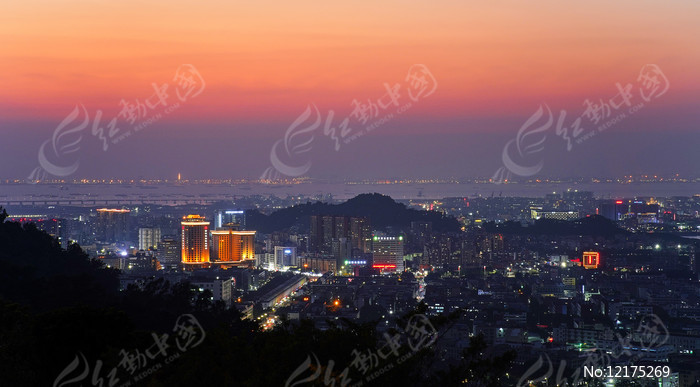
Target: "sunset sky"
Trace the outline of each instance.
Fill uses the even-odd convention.
[[[80,160],[80,169],[71,177],[171,177],[179,171],[192,177],[258,177],[270,164],[270,149],[308,105],[315,104],[324,116],[333,109],[338,122],[351,113],[353,100],[380,99],[386,92],[384,84],[402,84],[402,102],[408,101],[404,80],[412,64],[425,64],[437,82],[435,93],[414,103],[407,112],[336,151],[320,127],[305,158],[289,163],[312,162],[309,177],[490,176],[500,166],[503,147],[543,102],[555,112],[566,110],[572,119],[584,113],[583,100],[607,99],[617,94],[616,83],[638,85],[637,77],[645,64],[657,64],[671,83],[667,93],[638,112],[569,151],[552,130],[547,138],[542,175],[617,175],[643,172],[692,174],[697,171],[700,109],[700,4],[696,2],[606,1],[571,2],[363,1],[342,3],[306,1],[206,2],[163,1],[28,1],[0,5],[0,130],[1,136],[0,178],[25,178],[37,165],[37,151],[75,107],[82,104],[91,118],[101,109],[104,122],[118,115],[121,101],[143,101],[154,93],[153,84],[169,83],[171,92],[176,87],[173,77],[180,64],[193,64],[206,84],[203,92],[145,129],[104,150],[87,127],[76,152],[54,159],[57,164]],[[121,120],[122,134],[132,127]]]

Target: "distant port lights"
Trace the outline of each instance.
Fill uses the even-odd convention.
[[[131,210],[125,209],[114,209],[103,208],[95,210],[98,212],[113,213],[127,213],[131,212]]]
[[[600,265],[600,253],[598,252],[583,252],[582,266],[587,269],[597,269]]]

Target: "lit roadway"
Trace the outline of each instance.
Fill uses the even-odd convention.
[[[265,312],[258,320],[260,321],[260,325],[262,330],[269,330],[281,322],[279,318],[275,313],[276,309],[287,306],[291,304],[292,297],[297,293],[293,292],[288,296],[283,299],[273,307]]]

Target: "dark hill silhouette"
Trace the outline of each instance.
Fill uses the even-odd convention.
[[[0,298],[18,301],[40,310],[45,310],[59,307],[83,305],[99,306],[116,296],[118,288],[118,271],[104,268],[101,262],[90,259],[76,243],[64,250],[51,236],[37,229],[33,223],[23,225],[13,222],[5,222],[2,215],[0,225]]]
[[[376,193],[359,195],[343,203],[335,205],[321,202],[301,204],[274,212],[268,216],[254,210],[247,213],[247,223],[248,227],[263,233],[267,233],[296,227],[302,230],[308,230],[310,215],[339,215],[371,218],[372,227],[376,229],[383,229],[390,227],[400,230],[408,230],[412,221],[421,221],[432,222],[434,230],[438,232],[458,232],[460,227],[456,219],[434,211],[423,211],[407,208],[404,204],[398,203],[388,196]]]
[[[510,221],[499,224],[491,222],[484,225],[484,229],[489,232],[508,234],[531,235],[576,235],[609,237],[620,234],[629,234],[629,232],[620,228],[612,221],[604,217],[597,215],[589,216],[573,221],[567,221],[551,219],[538,219],[534,224],[527,227],[522,226],[519,222]]]

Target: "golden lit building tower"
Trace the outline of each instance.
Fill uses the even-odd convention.
[[[251,260],[255,259],[255,247],[254,240],[256,231],[240,231],[229,229],[217,229],[212,232],[212,260],[218,262],[237,262],[245,260]]]
[[[205,218],[198,215],[188,215],[181,220],[182,232],[182,248],[181,253],[182,259],[182,263],[187,264],[191,264],[206,263],[210,262],[209,246],[208,235],[210,223]]]
[[[234,233],[238,234],[240,238],[241,244],[241,260],[255,260],[255,235],[256,231],[234,231]]]

